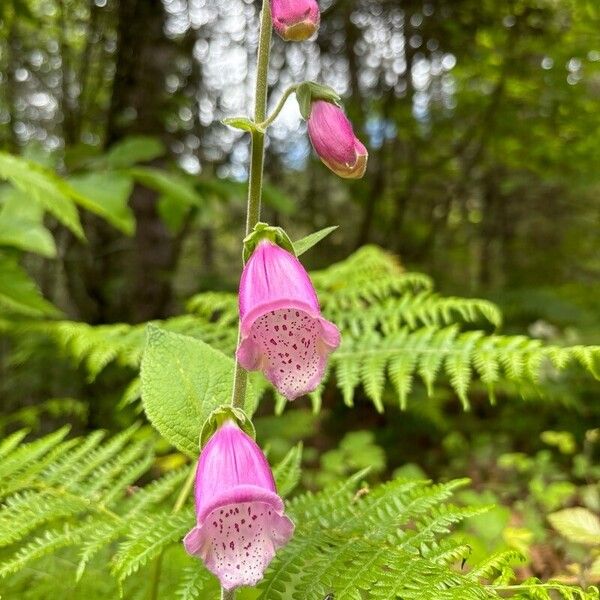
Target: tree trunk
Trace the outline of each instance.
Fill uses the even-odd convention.
[[[110,145],[129,135],[148,135],[158,137],[168,144],[162,117],[168,100],[164,85],[164,78],[174,61],[176,48],[175,43],[164,35],[165,13],[160,0],[120,0],[118,8],[117,45],[117,60],[106,134],[106,146]],[[131,321],[138,322],[166,316],[172,297],[169,270],[173,268],[175,247],[173,238],[159,217],[157,210],[158,195],[153,191],[137,185],[129,201],[136,218],[133,259],[129,265],[129,284],[127,293],[123,296],[122,309]]]

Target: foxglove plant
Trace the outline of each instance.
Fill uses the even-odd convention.
[[[317,0],[263,0],[260,25],[254,112],[253,120],[245,117],[226,119],[226,123],[251,134],[251,150],[244,257],[247,261],[242,274],[239,293],[240,328],[230,412],[237,419],[244,404],[249,370],[260,370],[282,394],[291,400],[315,389],[322,379],[328,355],[340,344],[340,335],[336,326],[322,317],[316,293],[307,273],[295,255],[295,249],[284,232],[259,224],[264,164],[265,132],[278,115],[291,94],[296,93],[303,117],[309,121],[309,134],[318,154],[334,172],[344,177],[361,177],[366,169],[367,151],[354,135],[351,125],[337,105],[340,97],[330,88],[311,82],[294,85],[285,91],[271,114],[267,117],[268,69],[273,28],[285,41],[301,41],[311,36],[318,28],[320,15]],[[255,442],[232,422],[228,422],[216,431],[201,452],[196,474],[196,524],[183,541],[187,551],[201,558],[209,570],[218,577],[222,587],[222,600],[233,600],[237,586],[257,584],[278,548],[290,539],[294,526],[284,514],[283,502],[278,495],[267,461]]]
[[[254,585],[260,581],[276,550],[289,540],[294,530],[294,525],[284,513],[283,501],[277,494],[272,472],[264,455],[254,440],[229,419],[215,432],[202,451],[197,465],[195,485],[196,525],[185,537],[184,544],[188,553],[199,557],[210,571],[218,578],[223,588],[228,591],[244,585]]]
[[[322,317],[316,293],[307,272],[295,256],[268,240],[261,240],[246,264],[242,274],[239,292],[239,303],[241,339],[237,352],[237,360],[247,371],[260,370],[287,399],[292,400],[315,389],[323,377],[328,354],[339,345],[340,335],[336,326]]]

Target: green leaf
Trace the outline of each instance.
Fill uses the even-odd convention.
[[[0,256],[0,304],[10,311],[30,316],[57,316],[60,312],[41,295],[34,282],[18,264],[14,259]]]
[[[589,545],[596,545],[600,544],[600,519],[588,509],[580,507],[575,507],[556,512],[549,515],[548,519],[554,528],[562,535],[570,541],[577,543]]]
[[[205,203],[202,196],[197,193],[193,185],[184,177],[179,174],[167,172],[160,169],[148,167],[138,167],[127,170],[127,173],[132,176],[135,180],[144,185],[174,199],[183,204],[191,206],[204,207]]]
[[[163,330],[149,324],[147,332],[147,339],[141,367],[142,399],[146,415],[157,430],[178,449],[193,457],[198,455],[200,433],[203,425],[214,409],[230,401],[232,390],[234,363],[232,359],[199,340]],[[248,388],[244,409],[249,416],[253,413],[256,403],[252,390]]]
[[[293,243],[294,249],[297,256],[300,256],[329,235],[339,227],[337,226],[331,226],[313,233]]]
[[[49,231],[43,224],[43,210],[39,205],[30,201],[21,191],[14,189],[10,189],[7,194],[3,194],[3,202],[0,209],[0,246],[9,246],[24,251],[33,252],[49,258],[56,257],[56,248],[54,239]]]
[[[250,119],[246,117],[232,117],[230,118],[226,118],[222,120],[223,124],[233,128],[248,132],[251,132],[259,130],[256,124]]]
[[[70,177],[69,182],[78,193],[76,200],[81,206],[103,218],[127,235],[133,235],[135,228],[135,217],[127,203],[133,187],[131,178],[119,173],[109,172],[100,172]]]
[[[155,138],[147,136],[131,136],[113,145],[104,157],[107,167],[111,169],[125,168],[141,162],[146,162],[163,156],[165,152],[165,148],[161,141]]]
[[[36,253],[49,258],[54,258],[56,255],[56,248],[53,237],[47,229],[38,223],[26,219],[12,218],[8,218],[0,213],[0,246],[10,246],[23,251]]]
[[[15,187],[30,197],[68,228],[77,236],[83,240],[84,234],[73,198],[75,191],[64,181],[59,178],[50,170],[34,162],[17,157],[4,152],[0,152],[0,178],[10,181]]]

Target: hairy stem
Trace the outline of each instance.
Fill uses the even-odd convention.
[[[255,97],[254,123],[262,123],[266,119],[268,84],[268,68],[269,64],[272,29],[270,6],[269,0],[263,0],[262,5],[257,62]],[[250,233],[260,218],[264,161],[265,138],[264,129],[252,131],[251,144],[251,152],[246,220],[246,236]],[[231,403],[233,407],[243,407],[246,391],[248,374],[236,360],[232,399]],[[221,600],[235,600],[235,590],[229,591],[221,589]],[[238,333],[238,343],[241,336],[241,329]]]
[[[270,6],[269,0],[263,0],[261,17],[257,64],[254,118],[255,123],[262,123],[266,118],[268,83],[268,68],[269,64],[272,29]],[[252,134],[251,141],[251,152],[246,223],[246,236],[250,233],[260,218],[264,162],[265,135],[263,131],[254,130]],[[243,407],[245,396],[248,376],[246,372],[236,361],[232,399],[232,407]]]
[[[299,85],[295,84],[288,87],[283,93],[277,104],[270,115],[262,122],[256,124],[260,129],[264,130],[274,122],[279,115],[285,104],[287,100],[292,94],[296,92]]]

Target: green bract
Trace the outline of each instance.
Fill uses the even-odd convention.
[[[299,84],[296,91],[296,95],[302,117],[306,120],[309,118],[313,101],[324,100],[335,104],[341,107],[341,98],[334,89],[328,86],[316,83],[316,82],[309,81]]]

